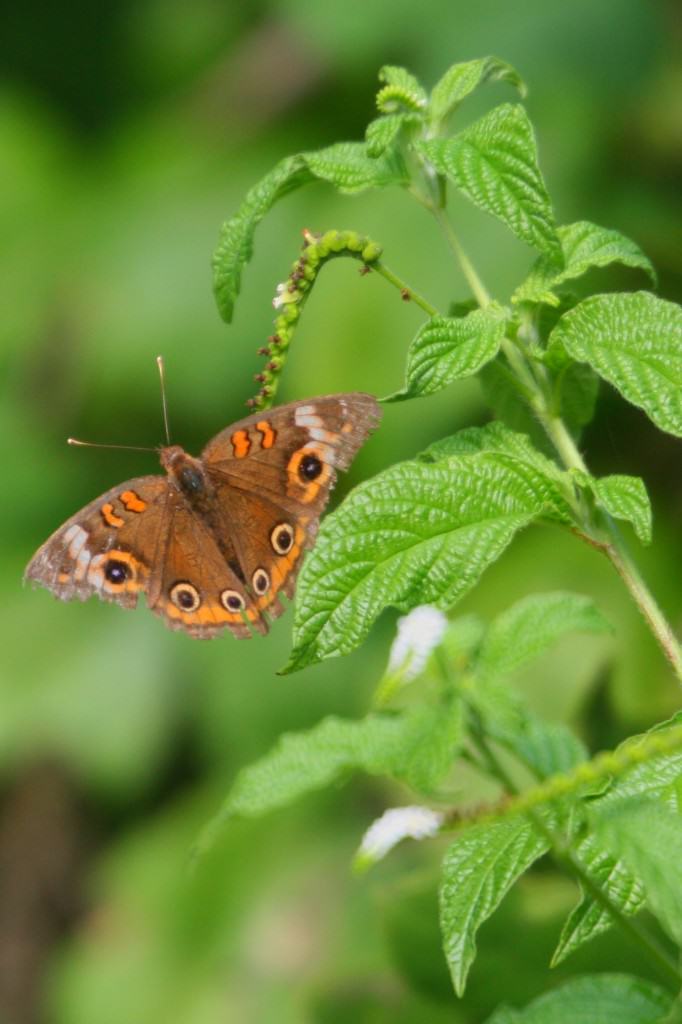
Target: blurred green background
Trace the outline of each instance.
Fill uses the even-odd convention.
[[[433,223],[398,191],[342,199],[320,184],[287,197],[261,225],[232,327],[222,325],[213,304],[209,262],[221,221],[235,210],[247,189],[285,154],[361,137],[372,112],[378,67],[402,62],[430,86],[450,63],[492,53],[514,64],[530,86],[528,109],[537,129],[542,166],[561,222],[585,218],[618,229],[640,243],[659,269],[663,297],[682,298],[681,196],[682,146],[682,11],[678,3],[576,0],[572,3],[439,0],[370,2],[121,0],[106,4],[26,0],[3,15],[0,103],[0,274],[3,461],[0,694],[0,1019],[9,1023],[126,1024],[469,1022],[483,1020],[501,998],[520,1004],[572,972],[588,969],[644,970],[624,940],[599,940],[550,976],[546,967],[562,918],[576,897],[572,885],[547,868],[526,879],[480,936],[480,954],[465,1001],[454,1000],[439,947],[435,893],[441,847],[400,849],[367,879],[352,879],[347,865],[364,829],[385,806],[410,800],[400,788],[359,780],[266,819],[235,825],[193,875],[187,871],[188,849],[241,766],[265,752],[282,731],[308,727],[326,714],[361,715],[387,657],[396,615],[385,614],[361,652],[288,678],[275,676],[289,652],[291,613],[278,621],[267,640],[199,642],[168,632],[154,616],[93,603],[64,605],[19,583],[32,552],[64,518],[117,481],[157,469],[152,455],[67,449],[66,436],[153,446],[163,440],[155,355],[165,354],[173,438],[195,453],[214,432],[241,415],[273,316],[270,300],[299,250],[301,228],[354,227],[384,244],[387,264],[441,307],[467,295]],[[521,536],[460,608],[490,617],[530,591],[566,588],[593,595],[615,626],[615,637],[571,640],[518,681],[537,710],[568,721],[598,750],[668,714],[679,702],[662,659],[606,561],[557,529],[537,528]],[[405,350],[421,318],[375,275],[361,278],[353,261],[336,261],[323,272],[303,317],[279,397],[284,401],[348,388],[387,394],[401,384]],[[643,474],[652,492],[656,543],[637,556],[671,620],[682,627],[681,448],[607,391],[583,445],[594,471]],[[449,432],[487,417],[477,384],[469,382],[431,399],[387,408],[383,423],[335,494]],[[532,254],[490,219],[455,202],[453,216],[488,287],[502,299],[530,265]],[[501,85],[481,90],[461,112],[461,124],[512,95]],[[598,287],[644,287],[637,276],[612,272]]]

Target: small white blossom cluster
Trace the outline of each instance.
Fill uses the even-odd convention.
[[[408,682],[416,677],[422,672],[431,653],[440,644],[448,623],[446,616],[438,609],[429,605],[423,605],[414,609],[407,615],[398,619],[398,630],[389,655],[388,674],[400,673],[404,682]]]
[[[276,289],[277,295],[273,298],[272,303],[273,307],[276,309],[282,308],[285,304],[293,301],[298,297],[298,293],[289,290],[289,282],[285,282],[277,285]]]
[[[418,840],[435,836],[443,823],[444,815],[424,806],[415,805],[389,809],[371,825],[364,835],[356,857],[356,866],[367,867],[381,859],[404,838],[412,838]]]

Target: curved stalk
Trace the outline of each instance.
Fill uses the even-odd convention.
[[[400,291],[402,297],[407,301],[412,301],[431,317],[439,316],[440,314],[437,308],[430,303],[422,296],[408,285],[385,265],[382,261],[378,260],[372,264],[371,269],[382,276],[390,283]]]
[[[636,920],[625,915],[610,899],[608,895],[595,881],[569,848],[563,836],[550,827],[536,811],[529,809],[524,812],[535,828],[546,840],[550,847],[551,856],[559,867],[579,881],[584,890],[607,911],[617,925],[636,942],[666,981],[676,993],[682,985],[682,975],[674,959],[656,938]],[[472,738],[489,771],[503,786],[508,793],[516,797],[520,792],[479,730],[472,730]]]

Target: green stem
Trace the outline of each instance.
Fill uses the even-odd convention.
[[[590,530],[582,537],[602,551],[609,559],[621,578],[674,671],[678,680],[682,683],[682,651],[673,630],[624,547],[616,527],[610,517],[605,516],[606,529],[610,539],[605,543],[595,539]],[[549,437],[567,468],[575,468],[587,473],[587,467],[563,421],[558,416],[546,413],[538,413]]]
[[[442,206],[428,206],[441,227],[474,297],[482,309],[490,304],[491,298],[469,258],[463,248],[451,224],[446,211]]]
[[[623,581],[653,634],[659,643],[678,680],[682,683],[682,651],[677,637],[631,559],[617,540],[605,546],[605,552]]]
[[[682,985],[682,975],[674,959],[657,939],[635,920],[625,915],[611,900],[567,846],[563,836],[550,827],[536,811],[527,810],[526,815],[536,829],[546,840],[550,847],[553,858],[560,868],[575,877],[587,893],[608,912],[616,924],[640,946],[665,979],[674,986],[674,991],[678,991]],[[519,790],[489,745],[479,727],[471,731],[474,742],[490,771],[511,795],[519,795]]]
[[[431,317],[440,315],[438,309],[416,291],[410,287],[381,261],[377,261],[372,264],[371,269],[382,276],[390,283],[399,290],[402,296],[407,300],[412,301]]]
[[[522,384],[528,397],[527,401],[532,411],[538,418],[542,418],[543,410],[542,396],[539,391],[537,382],[529,368],[523,355],[514,342],[505,337],[502,342],[501,348],[510,366]]]

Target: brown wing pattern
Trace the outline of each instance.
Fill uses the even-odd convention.
[[[25,579],[42,585],[62,600],[78,599],[83,601],[95,594],[104,600],[113,601],[125,607],[135,607],[140,593],[150,592],[153,585],[150,567],[156,564],[163,548],[169,523],[167,509],[170,492],[168,479],[160,476],[148,476],[131,480],[108,491],[69,519],[39,548],[25,571]]]
[[[68,520],[33,556],[24,577],[46,587],[62,600],[86,599],[93,595],[133,608],[143,592],[151,609],[170,627],[197,637],[213,637],[227,628],[238,637],[250,637],[253,631],[267,633],[269,621],[284,612],[279,595],[291,597],[304,552],[313,544],[322,512],[339,469],[345,469],[381,416],[375,398],[359,392],[297,402],[245,418],[214,437],[198,462],[176,447],[162,450],[162,462],[168,466],[178,455],[189,468],[190,483],[168,467],[168,475],[140,477],[111,489]]]
[[[314,543],[320,517],[335,483],[338,470],[346,468],[381,416],[375,397],[361,393],[348,393],[298,402],[250,416],[221,432],[205,447],[202,457],[217,497],[216,508],[222,519],[214,525],[216,532],[230,534],[245,584],[256,598],[256,609],[274,619],[284,611],[278,595],[292,596],[304,551]]]

